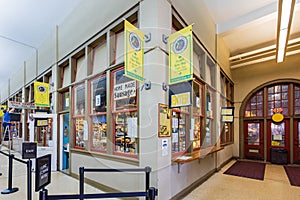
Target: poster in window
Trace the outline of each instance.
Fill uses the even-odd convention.
[[[158,136],[161,137],[170,137],[171,135],[171,109],[169,109],[168,105],[163,104],[159,104],[159,129]]]

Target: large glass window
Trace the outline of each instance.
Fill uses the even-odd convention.
[[[181,107],[177,109],[173,109],[172,114],[172,125],[171,123],[172,129],[172,152],[174,153],[178,152],[182,152],[186,150],[187,148],[187,126],[189,111],[189,107]]]
[[[263,117],[263,90],[261,90],[252,96],[252,97],[247,103],[245,111],[245,117]]]
[[[271,116],[275,113],[273,112],[275,108],[278,109],[282,109],[282,114],[286,116],[289,114],[288,95],[289,89],[289,85],[285,84],[281,85],[277,85],[273,86],[267,88],[268,93],[267,104],[267,110],[268,116]]]
[[[106,151],[107,149],[107,130],[106,109],[106,77],[105,75],[98,78],[91,80],[90,85],[91,92],[90,93],[90,97],[91,103],[90,101],[91,109],[90,107],[91,135],[91,148],[92,150],[101,151]]]
[[[189,139],[192,141],[193,141],[193,149],[199,149],[201,145],[201,139],[200,141],[203,121],[203,84],[202,84],[198,81],[194,81],[193,84],[193,117],[191,120],[191,127],[194,133],[193,136],[194,137]]]
[[[76,77],[75,81],[79,81],[85,78],[87,74],[86,73],[86,63],[85,56],[81,56],[80,58],[76,59]]]
[[[94,47],[92,49],[92,60],[93,74],[96,74],[105,70],[108,64],[107,55],[107,42],[105,38],[103,40]]]
[[[214,114],[213,97],[214,99],[213,90],[209,88],[208,87],[206,94],[206,117],[205,128],[205,132],[202,138],[202,143],[204,148],[212,146],[212,142],[213,136],[212,137],[213,131],[213,124]]]
[[[80,84],[80,85],[75,86],[73,91],[74,93],[74,109],[73,107],[74,112],[73,114],[74,126],[75,136],[74,134],[75,140],[75,147],[84,148],[86,147],[85,140],[87,140],[86,133],[84,132],[86,124],[84,119],[85,111],[85,86],[84,84]]]
[[[112,72],[112,94],[111,98],[112,102],[112,111],[114,132],[113,134],[115,139],[114,142],[115,147],[114,149],[115,153],[122,153],[135,156],[138,152],[138,115],[137,111],[138,107],[137,98],[137,82],[134,80],[124,76],[124,69],[120,69]]]

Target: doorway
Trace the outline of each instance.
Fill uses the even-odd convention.
[[[65,113],[67,114],[61,114],[60,117],[60,139],[61,143],[60,148],[60,168],[63,172],[68,173],[69,173],[70,160],[69,157],[70,154],[69,149],[70,134],[69,119],[69,113]]]
[[[246,158],[252,159],[263,160],[264,158],[264,141],[263,126],[263,122],[261,121],[246,121],[244,125],[244,134],[245,132],[244,138],[245,136],[244,143],[244,153]]]
[[[267,161],[271,161],[272,158],[271,155],[274,150],[277,150],[283,152],[287,152],[287,155],[281,154],[281,157],[286,155],[288,164],[289,162],[289,146],[290,148],[289,141],[289,136],[290,132],[289,127],[289,120],[287,119],[281,122],[277,123],[273,122],[272,120],[268,120],[267,125]]]
[[[294,121],[294,135],[293,142],[294,148],[293,146],[294,159],[294,163],[300,164],[300,119],[298,119]]]

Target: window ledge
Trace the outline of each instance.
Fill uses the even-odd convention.
[[[212,154],[221,150],[225,148],[221,146],[215,146],[211,148],[202,149],[198,151],[191,153],[187,153],[173,159],[172,161],[178,164],[178,173],[180,173],[180,164],[182,164],[190,162],[198,159],[200,163],[200,158],[204,158],[207,155]]]

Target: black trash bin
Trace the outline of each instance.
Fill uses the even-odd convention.
[[[276,164],[281,164],[283,165],[288,163],[288,151],[287,149],[271,148],[271,163]]]

